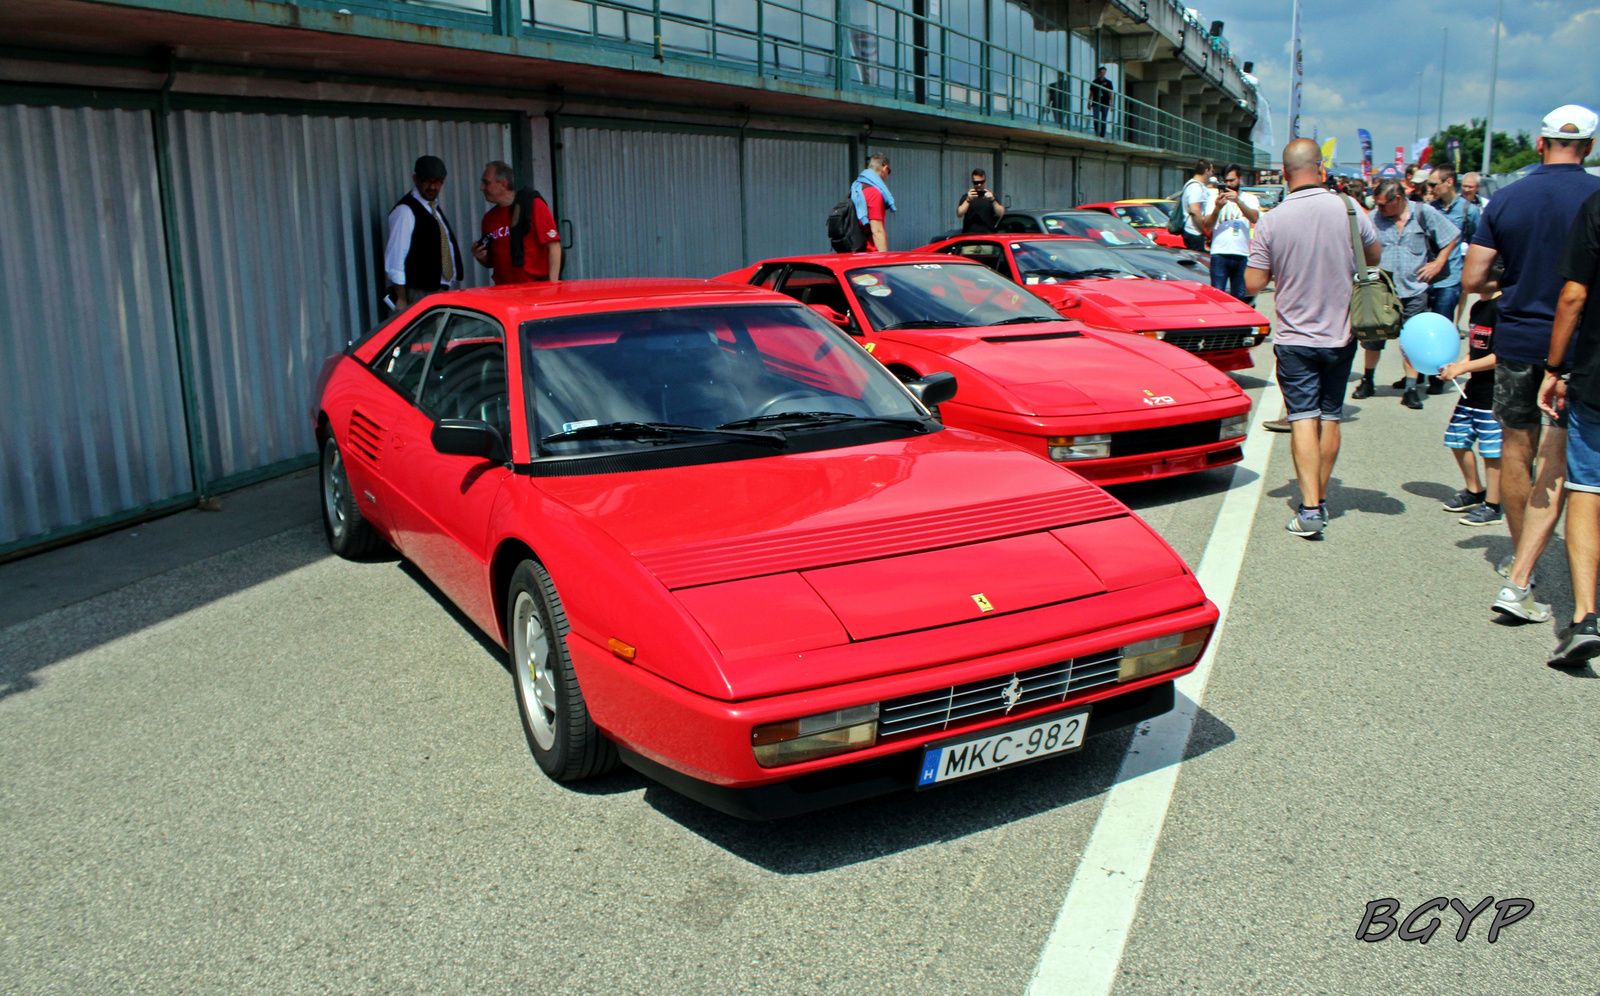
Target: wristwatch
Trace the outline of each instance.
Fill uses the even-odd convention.
[[[1564,365],[1553,365],[1546,362],[1544,369],[1546,374],[1561,380],[1565,380],[1570,368]]]

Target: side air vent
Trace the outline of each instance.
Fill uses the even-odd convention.
[[[370,463],[377,464],[379,460],[382,432],[381,427],[369,417],[357,410],[352,413],[347,435],[347,441],[350,449],[358,453]]]

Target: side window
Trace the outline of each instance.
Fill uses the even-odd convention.
[[[752,280],[752,284],[769,290],[776,288],[784,268],[784,264],[772,264],[759,269]]]
[[[409,399],[415,401],[418,387],[422,381],[427,362],[432,352],[440,324],[445,312],[440,310],[425,314],[400,334],[388,348],[376,358],[373,364],[374,371],[392,384]]]
[[[791,269],[781,291],[805,304],[825,304],[842,314],[849,315],[850,309],[843,290],[830,270],[795,267]]]
[[[959,243],[955,248],[956,255],[976,260],[983,263],[1002,276],[1010,277],[1010,268],[1005,259],[1003,247],[993,241]]]
[[[423,384],[419,404],[432,417],[482,420],[496,427],[508,440],[510,425],[508,383],[504,333],[499,323],[479,315],[457,312],[450,315]]]
[[[1037,222],[1028,217],[1008,217],[1001,220],[998,230],[1003,233],[1038,233],[1040,229]]]

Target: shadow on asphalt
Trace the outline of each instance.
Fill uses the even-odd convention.
[[[1248,391],[1265,387],[1270,383],[1267,379],[1235,371],[1230,374],[1241,389]]]
[[[56,616],[40,631],[25,621],[8,630],[9,641],[0,646],[0,700],[36,687],[35,674],[55,663],[135,633],[332,556],[319,526],[305,526],[228,551],[214,564],[202,564],[206,583],[196,585],[188,571],[174,571],[170,576],[148,579],[138,598],[66,621]],[[253,551],[253,556],[225,556],[247,548]],[[71,605],[55,611],[72,611]]]
[[[639,776],[611,791],[646,785],[644,800],[663,815],[737,857],[777,874],[806,874],[840,868],[924,846],[956,842],[967,836],[1100,796],[1112,787],[1133,735],[1131,728],[1089,740],[1080,752],[928,791],[903,791],[852,804],[773,822],[753,823],[726,816]],[[1184,755],[1185,761],[1232,742],[1236,735],[1225,723],[1201,708]]]
[[[1402,484],[1401,489],[1406,492],[1423,498],[1433,499],[1442,502],[1455,496],[1457,490],[1447,485],[1431,482],[1414,481]]]
[[[1255,481],[1259,476],[1256,472],[1233,465],[1159,480],[1109,486],[1106,490],[1135,511],[1166,504],[1219,494]]]
[[[399,569],[428,593],[451,618],[458,625],[475,639],[480,646],[511,675],[512,667],[508,654],[475,623],[468,617],[414,564],[396,555],[392,558],[399,562]]]
[[[1339,518],[1347,512],[1354,511],[1385,515],[1400,515],[1408,511],[1405,503],[1381,490],[1349,487],[1344,484],[1340,478],[1334,477],[1329,480],[1327,501],[1330,520]],[[1267,492],[1268,497],[1283,498],[1291,509],[1297,507],[1300,496],[1298,483],[1292,477],[1279,487]]]

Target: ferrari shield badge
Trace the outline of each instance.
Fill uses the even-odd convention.
[[[987,613],[994,610],[994,607],[985,594],[980,592],[970,596],[981,612]]]

